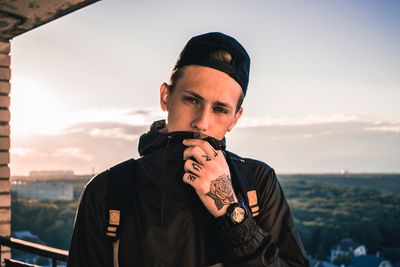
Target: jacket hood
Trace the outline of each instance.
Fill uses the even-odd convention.
[[[164,120],[153,122],[150,128],[150,131],[144,134],[140,137],[138,149],[141,157],[140,163],[142,171],[146,170],[146,173],[139,179],[143,182],[150,182],[154,187],[159,189],[160,197],[158,204],[160,211],[160,226],[163,227],[166,222],[166,217],[169,213],[165,211],[173,202],[177,205],[174,199],[181,195],[189,196],[189,199],[200,201],[194,194],[194,190],[189,186],[183,182],[181,178],[177,179],[177,177],[183,177],[184,171],[184,167],[183,153],[186,147],[183,143],[183,139],[197,138],[197,133],[184,131],[166,133],[165,128],[166,124]],[[225,150],[225,138],[220,140],[210,137],[203,139],[210,143],[215,150]]]
[[[185,139],[194,138],[198,138],[196,132],[181,131],[173,132],[169,133],[165,132],[166,123],[165,120],[160,120],[154,122],[150,127],[149,132],[145,133],[140,137],[139,142],[138,149],[140,156],[144,156],[149,154],[163,147],[170,141],[170,145],[180,145],[183,147],[182,141]],[[207,141],[217,150],[225,150],[226,146],[225,137],[221,140],[210,137],[203,139]]]

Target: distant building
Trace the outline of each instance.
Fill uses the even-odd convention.
[[[73,170],[55,170],[57,171],[49,170],[45,170],[43,171],[30,171],[30,174],[27,176],[13,176],[12,175],[11,180],[16,181],[60,181],[83,180],[87,180],[94,176],[96,174],[87,174],[75,175]]]
[[[341,257],[353,257],[354,253],[354,250],[359,248],[362,246],[361,245],[350,238],[345,238],[341,240],[341,242],[333,249],[331,249],[331,254],[330,261],[333,262],[337,259]],[[362,252],[361,249],[359,249],[359,252]]]
[[[384,260],[380,263],[379,267],[393,267],[393,266],[389,261],[385,260]]]
[[[19,231],[15,231],[13,232],[13,236],[18,239],[21,239],[27,241],[36,243],[41,244],[42,242],[37,235],[32,234],[32,232],[27,230],[23,230]]]
[[[47,180],[49,179],[56,180],[70,179],[74,177],[75,176],[73,171],[71,170],[45,170],[43,171],[30,171],[29,177],[34,180]]]
[[[349,174],[349,170],[347,169],[342,169],[341,172],[342,175],[346,175]]]
[[[73,184],[65,182],[39,182],[17,181],[13,181],[11,184],[11,190],[19,197],[28,199],[43,200],[65,200],[69,201],[74,199]]]
[[[367,255],[367,250],[365,246],[359,244],[350,238],[344,238],[335,248],[331,250],[331,257],[330,262],[338,264],[340,261],[341,266],[354,267],[393,267],[391,263],[382,257],[379,252],[374,255]],[[347,261],[344,265],[343,262],[345,260]]]
[[[367,251],[365,246],[363,245],[360,246],[355,249],[354,249],[353,253],[355,257],[366,255],[367,255]]]
[[[312,260],[311,262],[310,260],[310,265],[308,266],[313,267],[339,267],[336,265],[326,261]]]
[[[37,235],[34,234],[30,231],[26,230],[22,230],[20,231],[13,231],[12,236],[18,239],[20,239],[25,241],[32,242],[38,244],[44,244]],[[39,257],[36,255],[28,253],[14,253],[13,258],[20,261],[31,264],[36,264]],[[50,265],[44,265],[46,266],[52,266]],[[34,265],[34,266],[38,266],[38,265]],[[40,265],[40,266],[44,266],[42,265]]]

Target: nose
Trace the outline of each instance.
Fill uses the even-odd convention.
[[[204,109],[198,109],[195,117],[193,121],[192,122],[192,127],[193,127],[195,131],[201,132],[205,132],[208,130],[210,118],[210,114]]]

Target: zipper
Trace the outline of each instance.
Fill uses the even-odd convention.
[[[160,224],[160,225],[162,228],[165,224],[165,213],[166,189],[166,171],[167,159],[170,142],[173,136],[169,135],[167,137],[167,143],[164,152],[162,165],[161,174],[162,188],[161,205]]]

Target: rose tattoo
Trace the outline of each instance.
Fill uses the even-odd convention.
[[[213,199],[218,210],[222,209],[223,206],[234,202],[234,196],[230,179],[229,175],[224,174],[220,176],[215,180],[211,181],[210,190],[206,195]]]

